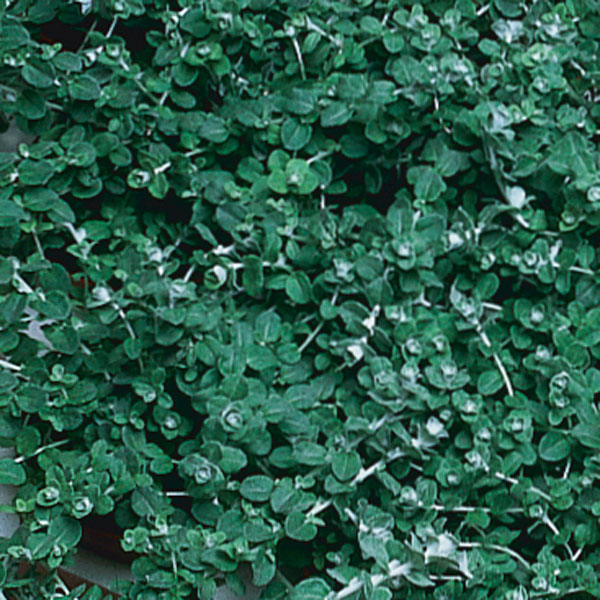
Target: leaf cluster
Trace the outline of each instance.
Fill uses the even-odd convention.
[[[54,598],[65,592],[56,571],[73,560],[87,522],[93,515],[116,523],[136,581],[119,588],[130,600],[212,599],[221,582],[241,593],[240,566],[248,565],[264,600],[516,599],[600,596],[598,549],[600,416],[595,396],[600,392],[600,283],[596,248],[600,229],[598,62],[600,9],[594,0],[534,1],[281,0],[18,0],[0,5],[0,114],[36,139],[0,156],[0,443],[17,453],[0,461],[0,483],[19,486],[12,510],[22,523],[11,539],[0,540],[0,585],[18,598]],[[102,594],[94,589],[69,596],[97,600]],[[48,575],[32,576],[41,564]]]

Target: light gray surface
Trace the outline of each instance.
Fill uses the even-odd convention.
[[[34,140],[34,136],[25,134],[17,128],[14,119],[10,124],[8,130],[0,135],[0,152],[8,152],[16,150],[19,144],[23,142],[30,143]]]
[[[5,537],[10,537],[18,527],[19,522],[19,518],[14,514],[0,512],[0,536]],[[12,486],[4,485],[0,485],[0,505],[12,505],[12,504],[16,489]],[[0,448],[0,458],[10,458],[15,456],[14,448]]]

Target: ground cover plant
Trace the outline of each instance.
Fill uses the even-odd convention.
[[[4,121],[13,120],[36,140],[0,157],[0,444],[15,448],[15,458],[0,459],[0,482],[19,487],[12,507],[22,523],[12,538],[0,540],[0,598],[101,598],[100,589],[67,591],[56,569],[71,562],[92,514],[116,526],[136,579],[119,589],[130,600],[211,599],[220,583],[242,592],[239,566],[248,565],[264,599],[322,600],[599,598],[600,424],[596,395],[600,390],[600,289],[597,248],[600,239],[599,80],[600,4],[595,0],[539,1],[277,0],[9,0],[0,4],[0,110]]]

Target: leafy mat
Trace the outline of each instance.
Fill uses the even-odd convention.
[[[100,589],[67,591],[56,570],[70,563],[92,516],[117,527],[137,581],[120,586],[124,597],[137,600],[212,599],[219,583],[243,590],[237,567],[248,563],[263,599],[323,600],[599,598],[600,426],[596,396],[600,389],[600,283],[596,248],[600,240],[599,81],[600,6],[596,0],[539,1],[267,0],[11,0],[0,4],[0,115],[36,138],[0,158],[0,444],[16,448],[16,459],[0,458],[0,482],[19,486],[12,510],[22,521],[16,534],[0,542],[0,597],[99,599]]]

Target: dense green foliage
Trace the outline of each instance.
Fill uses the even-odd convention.
[[[19,599],[61,597],[56,568],[71,561],[91,513],[116,520],[137,581],[121,589],[130,600],[211,599],[222,581],[239,590],[238,566],[248,563],[265,599],[322,600],[599,598],[600,422],[595,396],[600,390],[600,282],[596,247],[600,238],[599,70],[600,6],[597,0],[538,1],[402,0],[10,0],[0,6],[0,111],[36,139],[0,157],[0,444],[16,448],[16,459],[0,459],[0,482],[19,486],[13,509],[22,521],[16,534],[0,542],[1,589]],[[46,566],[47,576],[16,573],[21,562]]]

